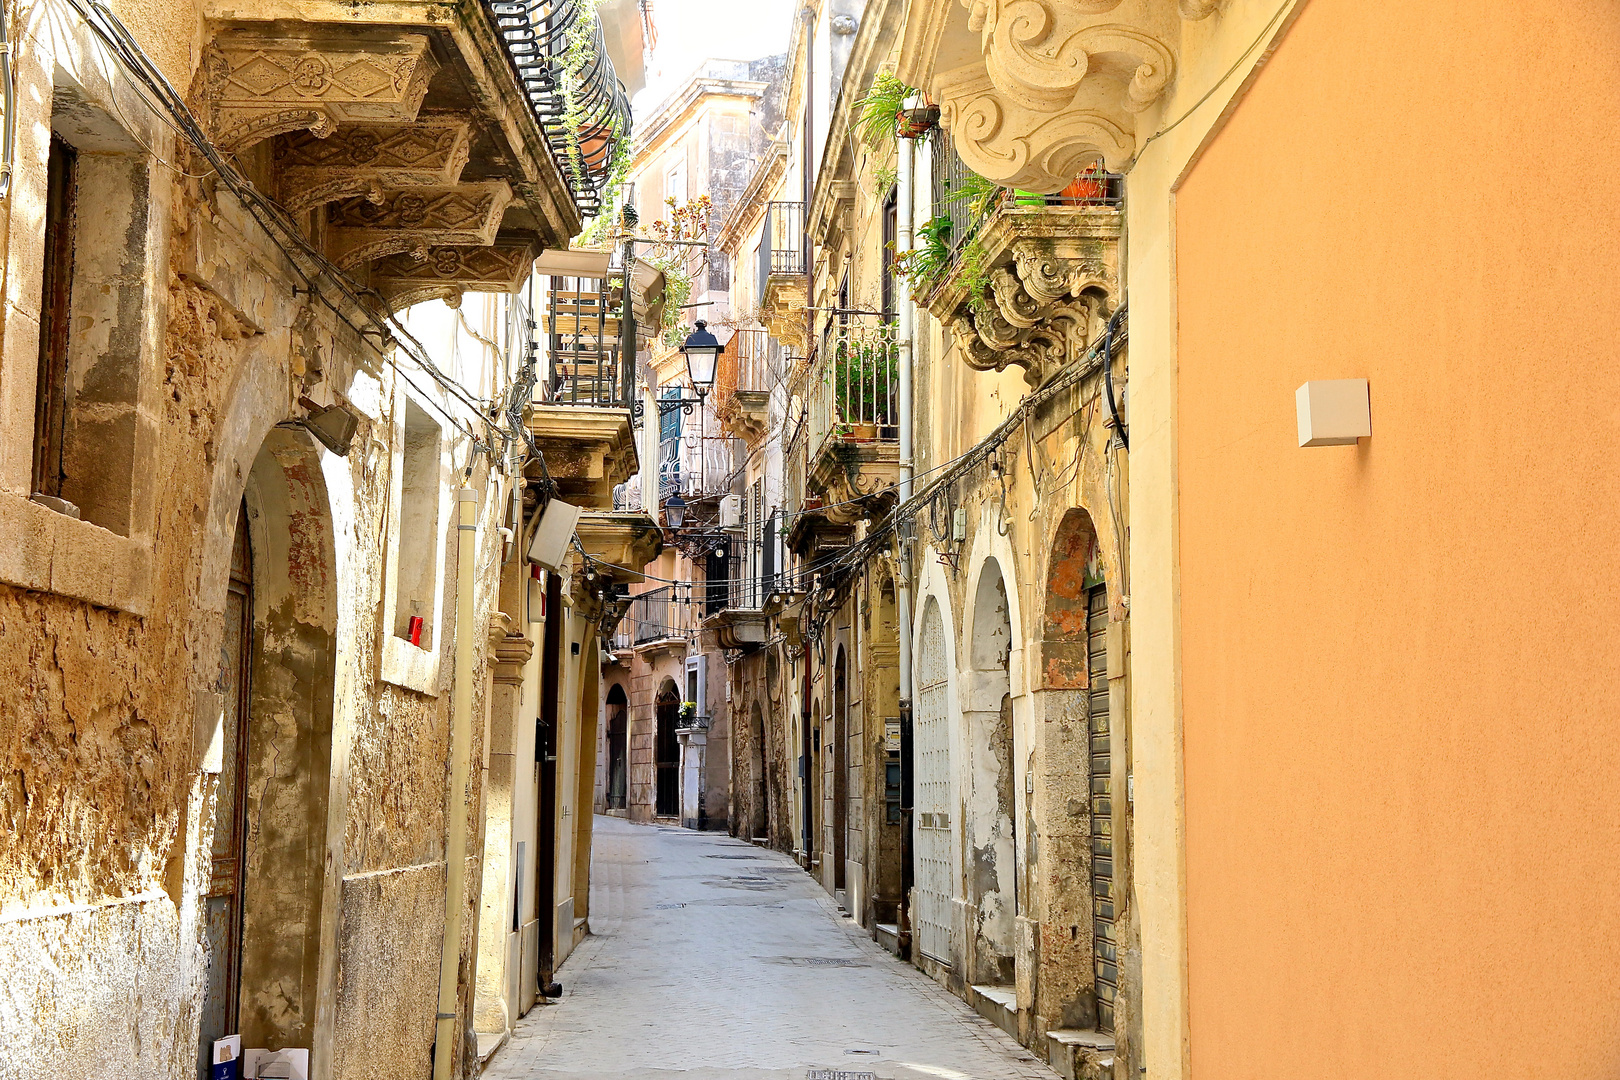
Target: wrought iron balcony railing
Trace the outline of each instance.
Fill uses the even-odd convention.
[[[933,214],[949,218],[948,244],[955,251],[959,251],[1000,206],[1101,207],[1118,207],[1123,204],[1124,176],[1094,168],[1086,170],[1061,192],[1049,195],[1003,188],[993,188],[969,169],[955,152],[948,132],[936,129],[930,136]]]
[[[898,384],[897,349],[894,324],[856,317],[841,317],[826,326],[821,346],[805,373],[804,391],[807,403],[808,447],[813,455],[830,436],[849,441],[885,442],[898,440]]]
[[[581,215],[590,217],[601,209],[616,147],[631,134],[631,105],[606,49],[602,24],[589,0],[484,0],[484,6],[504,43],[507,54],[557,164],[566,177]]]
[[[693,636],[696,630],[690,595],[693,587],[667,585],[632,596],[626,622],[632,627],[633,644],[638,646],[652,642]]]
[[[759,251],[759,295],[764,296],[768,278],[774,274],[802,276],[805,272],[804,241],[804,204],[800,202],[772,202],[767,205]]]
[[[544,331],[548,372],[542,399],[551,404],[628,408],[633,393],[629,381],[632,371],[621,363],[620,313],[616,295],[608,279],[560,277],[549,277],[545,296],[546,308],[539,327]]]

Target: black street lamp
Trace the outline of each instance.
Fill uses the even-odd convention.
[[[687,504],[677,492],[664,501],[664,509],[668,527],[672,530],[678,530],[683,526]]]
[[[680,349],[685,355],[690,380],[700,399],[713,387],[716,376],[718,357],[723,347],[713,334],[708,332],[706,320],[696,320],[696,330],[686,338]]]

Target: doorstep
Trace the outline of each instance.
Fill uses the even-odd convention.
[[[1018,1038],[1018,1011],[1016,1001],[1016,989],[1012,986],[974,985],[969,988],[970,1002],[976,1010],[1014,1038]]]
[[[477,1053],[480,1070],[486,1067],[491,1057],[506,1040],[508,1033],[504,1030],[497,1033],[477,1032],[476,1037]]]
[[[1112,1035],[1088,1029],[1051,1029],[1046,1032],[1048,1063],[1065,1080],[1112,1080],[1115,1041]]]
[[[878,943],[887,950],[898,957],[900,949],[899,944],[899,930],[897,924],[879,923],[875,925],[874,936]]]

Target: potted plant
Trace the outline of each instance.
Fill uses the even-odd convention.
[[[941,109],[936,105],[923,103],[914,99],[910,107],[902,107],[898,114],[896,132],[900,138],[918,139],[923,137],[938,124]]]
[[[889,72],[878,72],[866,94],[857,103],[856,133],[860,141],[874,154],[883,151],[895,135],[911,139],[920,138],[937,124],[940,110],[937,106],[926,102],[917,91]]]
[[[696,716],[696,703],[692,701],[683,701],[681,707],[679,715],[681,726],[686,727],[690,727]]]

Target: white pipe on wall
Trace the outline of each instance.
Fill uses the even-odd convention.
[[[912,393],[915,325],[914,308],[909,283],[903,279],[898,283],[900,288],[897,334],[899,458],[899,503],[904,506],[911,498],[913,482]],[[913,241],[913,200],[915,140],[898,138],[896,249],[898,253],[910,252]],[[899,699],[902,704],[912,699],[911,601],[909,583],[909,559],[904,559],[896,586],[897,613],[899,628]]]
[[[464,909],[466,845],[475,648],[478,636],[473,627],[476,563],[478,491],[463,486],[456,490],[458,525],[457,611],[452,729],[451,787],[446,855],[447,871],[445,924],[442,948],[434,1052],[433,1080],[449,1080],[453,1072],[458,1000],[458,978]]]

